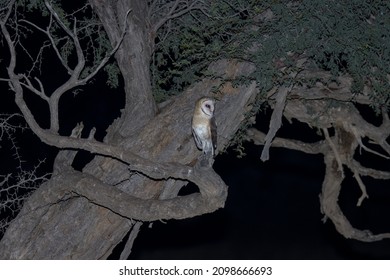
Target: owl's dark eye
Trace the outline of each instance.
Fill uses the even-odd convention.
[[[212,107],[208,104],[204,105],[209,109]]]

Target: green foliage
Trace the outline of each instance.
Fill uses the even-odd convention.
[[[390,84],[390,1],[366,0],[342,1],[332,0],[300,0],[296,1],[270,0],[259,1],[253,0],[217,0],[208,2],[207,16],[200,11],[191,13],[171,22],[168,36],[166,29],[162,29],[156,49],[152,67],[155,95],[159,101],[170,95],[180,93],[186,86],[207,75],[206,68],[213,60],[224,58],[237,58],[256,64],[256,70],[251,76],[236,82],[243,83],[253,80],[257,81],[260,93],[253,105],[253,110],[247,115],[246,120],[230,143],[236,146],[239,154],[243,154],[241,143],[245,138],[246,129],[252,124],[251,119],[262,107],[266,92],[278,85],[296,83],[315,83],[319,78],[313,77],[311,81],[292,79],[289,73],[297,70],[295,57],[302,56],[307,58],[307,66],[328,71],[335,77],[346,74],[353,78],[351,93],[358,93],[367,85],[372,89],[370,97],[372,101],[371,106],[378,111],[384,106],[387,110],[390,104],[390,93],[388,89]],[[280,71],[280,61],[286,70]]]
[[[169,96],[180,93],[186,87],[206,75],[206,69],[210,62],[220,58],[231,57],[235,55],[232,43],[236,41],[234,38],[242,33],[247,23],[245,19],[239,20],[242,15],[240,16],[239,12],[226,3],[218,1],[214,2],[212,0],[206,15],[200,11],[195,11],[185,15],[173,21],[170,26],[169,30],[162,28],[156,43],[157,47],[153,57],[152,70],[152,76],[155,96],[158,101],[163,100]],[[232,1],[238,3],[244,1]]]
[[[373,89],[371,96],[372,106],[377,109],[383,105],[388,106],[390,102],[389,94],[390,44],[390,1],[368,0],[341,1],[331,0],[300,0],[296,1],[276,0],[210,0],[205,2],[205,11],[195,10],[180,17],[172,19],[159,30],[151,65],[153,90],[157,101],[161,101],[172,95],[180,93],[187,86],[207,75],[207,66],[214,60],[222,58],[237,58],[253,62],[256,66],[256,70],[248,80],[256,80],[262,94],[276,85],[291,82],[291,77],[277,69],[277,62],[282,61],[289,71],[294,71],[294,57],[304,54],[309,59],[308,63],[330,72],[335,76],[348,73],[354,80],[351,90],[359,93],[366,84]],[[77,12],[68,9],[65,1],[52,0],[51,3],[65,25],[72,29],[76,23],[78,34],[87,60],[86,71],[81,75],[86,76],[111,48],[103,29],[89,6],[81,7],[86,3],[81,3]],[[64,61],[72,65],[75,55],[74,46],[69,38],[54,21],[50,30]],[[43,0],[19,0],[19,4],[25,15],[34,15],[38,13],[45,18],[47,24],[49,14]],[[119,71],[115,63],[104,68],[108,76],[108,85],[114,87],[118,85]],[[77,23],[73,19],[74,15],[78,18]]]
[[[110,88],[116,88],[119,86],[119,82],[120,72],[118,65],[115,63],[108,63],[104,68],[105,71],[108,76],[106,83]]]
[[[382,105],[389,105],[389,95],[388,91],[389,81],[387,77],[390,66],[390,1],[362,1],[329,1],[324,5],[313,8],[305,1],[305,6],[312,16],[304,22],[306,26],[312,27],[309,33],[305,35],[314,38],[318,38],[317,44],[309,44],[306,48],[311,52],[307,52],[321,68],[329,70],[335,75],[342,73],[349,73],[354,79],[354,83],[351,89],[355,92],[361,91],[365,83],[372,86],[373,92],[371,96],[373,102],[372,105],[375,109]]]
[[[31,12],[34,11],[38,10],[41,11],[42,15],[46,16],[49,15],[49,14],[45,6],[45,4],[43,0],[19,0],[17,4],[21,7],[25,7],[27,11]],[[58,1],[54,1],[50,2],[53,3],[57,4]]]
[[[388,77],[390,66],[390,1],[373,1],[361,0],[357,1],[303,0],[289,5],[281,3],[270,5],[270,9],[274,12],[274,17],[269,24],[269,30],[259,29],[258,34],[252,34],[258,38],[267,34],[266,39],[261,42],[262,46],[252,58],[259,66],[259,56],[266,55],[269,64],[274,59],[281,58],[288,59],[287,52],[304,54],[319,68],[329,71],[334,75],[349,74],[355,79],[352,88],[352,92],[360,92],[365,84],[370,85],[373,90],[371,97],[373,107],[377,109],[382,105],[389,106]],[[269,76],[271,70],[261,71]],[[263,63],[268,63],[260,57]]]
[[[170,24],[174,27],[166,38],[158,42],[153,63],[153,82],[157,96],[179,93],[184,87],[201,77],[210,61],[223,57],[246,59],[256,64],[256,71],[250,79],[256,79],[262,92],[268,90],[274,86],[288,82],[285,74],[276,69],[276,61],[283,60],[284,66],[294,68],[293,56],[287,54],[304,55],[309,58],[308,63],[330,72],[335,76],[346,73],[355,78],[351,91],[360,92],[364,85],[369,85],[373,90],[371,97],[373,107],[377,109],[382,105],[389,106],[389,97],[390,41],[390,1],[357,0],[353,1],[319,0],[282,1],[269,0],[263,1],[238,0],[234,1],[217,0],[209,2],[208,15],[198,12],[188,14]],[[164,28],[159,39],[166,35]]]

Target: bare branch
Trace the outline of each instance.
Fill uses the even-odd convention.
[[[390,147],[389,143],[386,142],[386,138],[382,138],[382,139],[379,143],[380,145],[383,149],[384,150],[390,155]]]
[[[36,172],[42,162],[41,162],[30,171],[24,170],[22,165],[23,161],[19,153],[19,148],[14,139],[13,135],[16,130],[23,130],[25,127],[19,124],[13,125],[10,120],[21,115],[17,114],[6,115],[0,114],[0,140],[11,142],[11,149],[15,151],[14,157],[17,162],[16,165],[15,172],[4,175],[0,173],[0,232],[4,232],[8,226],[11,219],[13,219],[22,207],[24,200],[30,195],[31,191],[35,190],[39,184],[47,179],[48,174],[40,176],[36,175]]]
[[[360,146],[362,148],[366,151],[370,153],[374,154],[380,157],[382,157],[386,159],[390,159],[390,157],[387,156],[377,152],[369,148],[363,144],[362,139],[362,135],[364,132],[360,130],[357,129],[359,128],[355,125],[351,125],[350,123],[344,122],[343,121],[343,126],[346,130],[350,132],[354,135]]]
[[[278,147],[296,150],[309,154],[317,154],[321,153],[325,146],[326,142],[322,141],[315,143],[308,143],[296,140],[280,138],[281,137],[274,137],[272,144],[273,147]],[[255,145],[264,145],[266,136],[266,134],[260,131],[255,128],[250,128],[247,132],[247,139],[253,141]]]
[[[373,150],[369,148],[363,144],[361,139],[360,138],[356,139],[358,140],[360,147],[361,147],[366,151],[370,153],[374,154],[378,156],[386,159],[390,159],[390,157],[387,156]],[[382,144],[381,146],[383,146]]]
[[[45,1],[45,5],[48,9],[55,19],[56,21],[61,27],[72,39],[76,49],[77,59],[77,64],[71,75],[71,77],[72,78],[68,79],[73,81],[78,78],[85,65],[85,58],[79,40],[77,36],[76,23],[76,19],[74,19],[74,28],[73,32],[63,23],[59,16],[48,1]]]
[[[50,42],[62,64],[67,70],[70,75],[69,79],[66,81],[52,93],[49,98],[45,93],[43,86],[39,79],[35,78],[39,85],[39,89],[37,89],[26,75],[16,75],[14,71],[16,63],[16,55],[15,46],[9,34],[4,22],[1,22],[2,31],[6,39],[10,53],[10,62],[8,70],[9,79],[1,79],[1,80],[10,82],[12,88],[18,96],[18,104],[26,108],[22,111],[27,114],[25,117],[30,119],[30,125],[36,126],[37,125],[32,114],[23,100],[23,89],[20,87],[23,86],[30,90],[49,103],[50,115],[50,127],[52,131],[57,132],[59,128],[58,109],[60,97],[66,92],[75,87],[85,84],[97,74],[105,65],[113,54],[117,51],[121,44],[126,33],[127,27],[127,17],[131,10],[127,11],[124,21],[124,28],[120,38],[115,46],[110,53],[108,53],[95,69],[86,77],[80,80],[80,75],[85,65],[85,58],[77,34],[77,23],[74,19],[73,31],[70,30],[60,18],[49,2],[45,0],[45,4],[50,13],[50,22],[46,31],[37,25],[25,20],[21,21],[28,24],[43,33],[49,38]],[[54,39],[50,32],[50,28],[52,24],[53,18],[72,40],[76,49],[77,59],[77,64],[73,70],[67,65],[61,56]],[[23,78],[25,82],[21,82],[21,78]]]
[[[362,203],[365,198],[369,198],[369,197],[367,193],[366,187],[361,178],[357,169],[353,169],[354,177],[356,180],[362,192],[362,194],[360,198],[358,199],[357,206],[360,207]]]
[[[336,167],[337,163],[333,151],[325,155],[326,172],[322,188],[322,194],[320,195],[320,199],[322,212],[325,216],[325,218],[330,218],[335,226],[338,232],[346,238],[351,238],[366,242],[371,242],[381,240],[385,238],[390,238],[390,233],[384,233],[375,235],[367,230],[359,230],[353,227],[343,213],[338,204],[338,198],[340,193],[342,181],[344,180],[340,171]]]
[[[22,19],[20,21],[30,25],[43,33],[47,36],[57,56],[61,63],[67,71],[69,75],[71,75],[73,71],[67,64],[63,58],[62,57],[58,48],[52,35],[51,36],[50,28],[51,30],[53,16],[54,15],[50,14],[50,19],[49,24],[45,30],[41,28],[35,24],[27,20]]]
[[[272,143],[272,140],[281,126],[282,122],[283,111],[286,104],[287,94],[291,91],[292,87],[292,84],[289,88],[283,87],[278,91],[275,98],[276,100],[276,104],[274,110],[272,114],[268,133],[265,140],[265,144],[261,155],[261,161],[265,161],[269,159],[269,149]]]
[[[127,20],[129,13],[130,15],[131,10],[127,10],[123,25],[124,27],[122,34],[116,45],[109,54],[108,53],[105,57],[95,69],[94,71],[90,73],[87,77],[83,79],[78,82],[80,84],[84,84],[91,79],[105,66],[108,61],[116,52],[119,48],[122,43],[127,31]]]
[[[126,25],[128,15],[132,10],[127,11],[124,21],[124,29],[121,36],[113,50],[105,57],[95,69],[95,70],[86,77],[82,79],[79,79],[81,72],[84,68],[85,60],[82,49],[76,34],[76,21],[74,24],[74,33],[71,32],[60,19],[58,16],[49,4],[47,4],[48,8],[56,19],[65,30],[72,38],[75,46],[78,59],[77,64],[70,77],[65,83],[55,90],[50,99],[51,125],[51,129],[57,132],[59,128],[58,113],[58,102],[61,96],[67,91],[75,87],[86,84],[90,80],[103,68],[110,58],[119,48],[121,44],[126,33],[127,27],[127,23]]]
[[[194,183],[199,180],[193,178],[193,169],[176,163],[158,163],[148,160],[137,155],[129,150],[125,150],[121,147],[114,146],[93,140],[71,138],[52,133],[51,131],[42,129],[36,122],[27,106],[22,98],[17,94],[15,99],[17,104],[21,110],[33,132],[44,142],[49,145],[55,146],[61,148],[82,149],[90,152],[115,158],[130,165],[131,170],[135,170],[155,179],[159,179],[178,178],[187,180],[191,179]],[[200,187],[201,191],[206,195],[209,191]]]
[[[371,177],[375,179],[379,179],[386,180],[390,179],[390,172],[384,171],[379,170],[365,167],[355,160],[351,162],[352,169],[356,169],[359,174],[363,176],[367,176]]]
[[[11,12],[12,8],[11,7],[11,3],[12,5],[16,2],[14,1],[10,2],[10,7],[6,15],[4,20],[0,22],[1,29],[7,43],[10,53],[10,60],[8,68],[7,68],[10,79],[11,82],[17,78],[14,72],[16,64],[16,54],[14,42],[12,40],[8,30],[6,26],[6,23]]]
[[[38,83],[40,87],[40,89],[39,90],[34,87],[31,82],[29,78],[25,75],[21,75],[27,83],[27,84],[20,82],[20,84],[24,86],[47,102],[49,102],[50,98],[45,94],[43,86],[41,82],[38,78],[35,78],[35,79]]]

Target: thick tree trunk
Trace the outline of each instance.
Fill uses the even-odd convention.
[[[31,128],[43,142],[62,148],[80,148],[99,155],[84,168],[83,173],[74,172],[70,167],[76,151],[61,151],[54,166],[55,172],[51,180],[44,184],[28,199],[18,217],[13,221],[0,243],[0,259],[95,259],[106,258],[134,224],[133,219],[148,221],[173,218],[182,219],[214,211],[223,206],[227,192],[225,184],[212,170],[201,170],[192,168],[199,154],[192,140],[190,121],[195,100],[204,95],[209,95],[213,87],[222,84],[219,80],[205,80],[171,101],[170,105],[157,115],[150,87],[149,63],[152,45],[145,19],[146,1],[115,1],[115,5],[110,1],[91,0],[105,27],[113,46],[118,44],[123,32],[125,15],[130,10],[128,22],[129,28],[116,57],[125,81],[126,102],[121,119],[114,122],[110,128],[104,144],[91,140],[76,139],[81,133],[74,133],[71,138],[56,135],[39,127],[23,99],[23,90],[14,72],[14,64],[9,69],[15,89],[16,102],[29,122]],[[227,87],[226,95],[222,96],[218,105],[225,109],[217,113],[217,119],[221,124],[219,131],[221,149],[238,128],[251,101],[256,94],[255,85],[235,89]],[[247,71],[248,66],[224,61],[211,67],[220,74],[239,75]],[[199,185],[200,194],[176,198],[178,191],[189,180]],[[14,49],[9,39],[10,49]]]
[[[100,157],[85,169],[92,175],[73,174],[59,174],[43,185],[29,198],[18,217],[12,222],[0,244],[0,259],[103,259],[108,257],[114,248],[123,238],[132,226],[133,222],[132,218],[142,220],[153,220],[174,218],[181,219],[210,212],[222,206],[226,196],[225,184],[211,169],[198,171],[189,167],[185,174],[172,176],[181,176],[205,186],[210,183],[209,188],[201,187],[201,194],[175,198],[178,191],[186,182],[182,180],[152,180],[142,175],[131,171],[132,165],[128,166],[114,159]],[[121,145],[125,154],[126,148],[149,160],[156,162],[157,170],[160,162],[170,162],[192,166],[196,161],[200,153],[196,148],[191,135],[190,121],[195,101],[201,96],[210,94],[212,88],[221,84],[220,80],[205,79],[187,90],[180,96],[173,98],[170,104],[144,127],[132,141]],[[239,127],[257,92],[255,84],[245,87],[233,88],[230,84],[226,84],[217,103],[216,116],[218,126],[219,150],[226,146],[229,140]],[[248,65],[233,62],[221,61],[210,68],[221,74],[236,76],[248,72]]]
[[[146,17],[148,10],[147,1],[132,0],[128,1],[124,0],[112,1],[90,0],[89,1],[100,18],[113,47],[120,40],[123,30],[128,29],[121,46],[116,53],[115,57],[121,72],[124,80],[126,99],[125,106],[121,120],[121,126],[115,131],[123,137],[127,137],[136,134],[137,130],[144,126],[156,113],[156,106],[152,94],[150,74],[150,61],[154,44]]]

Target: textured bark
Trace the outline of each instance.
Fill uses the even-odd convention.
[[[122,44],[118,51],[116,52],[115,57],[123,77],[124,81],[126,96],[126,100],[125,109],[121,120],[122,126],[116,131],[124,138],[136,133],[138,129],[144,126],[156,114],[156,106],[152,94],[149,69],[151,56],[154,43],[154,39],[151,35],[150,27],[145,19],[148,12],[147,7],[147,1],[131,0],[106,1],[98,0],[89,0],[100,19],[113,46],[120,40],[121,32],[125,28],[124,24],[127,12],[129,11],[127,22],[127,32]]]
[[[18,217],[12,222],[0,244],[0,259],[95,259],[106,258],[131,228],[134,223],[133,219],[148,221],[163,219],[182,219],[211,212],[223,206],[227,192],[225,184],[212,169],[198,169],[195,164],[200,153],[196,148],[191,135],[190,121],[195,101],[201,96],[210,94],[212,88],[219,85],[222,81],[205,79],[187,90],[183,95],[173,98],[172,102],[143,128],[138,135],[127,144],[136,155],[146,159],[134,160],[134,166],[130,157],[123,157],[130,165],[112,158],[100,156],[85,169],[92,175],[77,173],[61,173],[42,186],[29,198]],[[218,124],[219,150],[223,148],[237,130],[257,92],[255,84],[245,87],[234,88],[226,84],[217,103],[216,119]],[[233,62],[221,61],[210,67],[221,74],[231,77],[245,73],[252,68],[245,64]],[[186,180],[194,181],[200,188],[200,193],[182,197],[175,197]],[[162,177],[157,180],[153,180],[139,173],[133,172],[138,170],[152,177]],[[127,151],[123,146],[117,145],[123,148],[123,154]],[[180,169],[188,171],[180,173]],[[163,196],[166,200],[158,200]]]
[[[358,148],[360,153],[364,151],[388,159],[390,154],[390,147],[387,141],[390,129],[390,120],[387,112],[383,111],[383,121],[380,126],[376,126],[366,121],[354,105],[355,103],[368,104],[368,88],[358,95],[353,96],[350,89],[352,79],[347,76],[340,76],[335,82],[326,86],[319,82],[309,89],[305,86],[294,86],[289,93],[285,102],[283,116],[289,120],[295,119],[323,132],[323,140],[313,143],[306,143],[302,141],[275,137],[271,146],[298,150],[306,153],[323,155],[326,169],[320,197],[321,210],[324,215],[324,221],[329,219],[335,226],[336,230],[346,238],[350,238],[366,242],[378,241],[390,237],[390,233],[383,233],[375,234],[366,229],[362,230],[355,228],[344,214],[339,205],[339,196],[345,176],[344,169],[348,168],[352,173],[362,193],[357,203],[359,207],[364,200],[368,198],[366,187],[360,177],[367,176],[377,179],[390,179],[390,172],[386,170],[379,170],[362,166],[354,156]],[[248,139],[253,140],[255,144],[262,145],[266,144],[267,137],[265,133],[251,127],[248,131]],[[305,70],[300,73],[301,78],[321,77],[326,80],[331,75],[324,71],[313,71]],[[279,90],[286,90],[283,88],[270,91],[269,102],[275,109],[278,103],[277,96]],[[381,153],[366,147],[362,141],[365,136],[382,149]],[[334,129],[334,136],[329,133],[329,129]],[[270,131],[274,121],[271,117]],[[299,139],[300,135],[294,136]]]
[[[196,163],[200,153],[194,144],[191,133],[190,122],[195,102],[198,98],[205,95],[212,96],[212,89],[221,85],[222,81],[206,79],[196,84],[177,97],[173,97],[165,107],[158,112],[152,96],[149,69],[150,58],[154,43],[152,34],[157,28],[149,25],[146,15],[147,1],[137,0],[127,1],[123,0],[113,1],[90,0],[100,18],[113,46],[121,44],[115,56],[125,81],[126,102],[121,117],[112,124],[103,143],[93,140],[93,130],[87,139],[80,139],[82,126],[76,127],[71,136],[57,135],[58,128],[44,129],[38,124],[24,98],[24,86],[16,69],[16,46],[8,30],[7,22],[12,10],[12,2],[5,18],[0,21],[2,31],[10,51],[10,61],[7,69],[12,90],[15,92],[15,101],[33,132],[45,143],[64,149],[85,150],[97,155],[80,173],[73,170],[71,165],[77,151],[61,150],[55,162],[53,178],[39,188],[26,202],[21,212],[8,228],[0,243],[0,259],[95,259],[106,258],[134,225],[136,220],[149,221],[164,219],[182,219],[211,212],[223,206],[227,195],[227,187],[218,175],[211,169],[201,169]],[[257,92],[254,82],[251,86],[235,88],[226,83],[217,103],[216,119],[218,123],[219,149],[223,149],[244,119]],[[78,54],[76,67],[66,66],[71,76],[60,88],[54,100],[39,89],[34,88],[27,78],[28,88],[48,102],[51,108],[58,108],[61,96],[74,87],[85,82],[79,75],[85,60],[76,35],[63,24],[49,2],[45,2],[51,13],[74,42]],[[209,68],[217,74],[230,79],[250,72],[254,67],[243,63],[220,61]],[[199,187],[200,193],[177,198],[178,190],[190,181]],[[132,238],[140,228],[137,223]],[[174,15],[169,13],[161,22]]]

